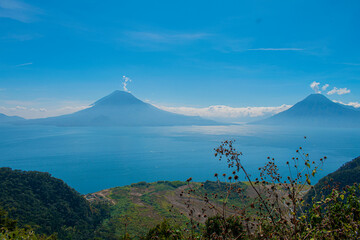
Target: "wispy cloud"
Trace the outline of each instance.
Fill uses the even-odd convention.
[[[16,0],[1,0],[0,3],[0,18],[7,18],[15,20],[26,23],[34,21],[36,17],[36,15],[41,14],[41,10],[26,3]]]
[[[187,107],[170,107],[155,105],[157,107],[164,110],[175,113],[191,116],[198,116],[210,118],[241,118],[248,117],[252,118],[259,117],[267,115],[272,115],[283,111],[289,109],[292,105],[287,105],[283,105],[274,107],[243,107],[237,108],[224,105],[215,105],[203,108]]]
[[[252,49],[248,49],[248,51],[302,51],[306,49],[298,48],[254,48]]]
[[[360,108],[360,103],[358,102],[353,102],[345,103],[341,101],[333,100],[333,102],[343,104],[341,105],[351,106],[355,108]]]
[[[0,112],[10,116],[18,116],[31,119],[32,118],[40,118],[57,116],[72,113],[91,107],[82,105],[78,106],[66,106],[55,108],[36,107],[20,105],[16,105],[16,106],[7,107],[3,106],[0,106]]]
[[[360,63],[341,63],[345,65],[356,66],[360,66]]]
[[[10,40],[22,41],[26,41],[33,40],[33,39],[41,37],[41,35],[39,34],[12,34],[8,35],[1,37],[1,39]]]
[[[5,100],[1,103],[8,105],[15,105],[28,106],[35,105],[36,103],[36,101],[29,101],[13,100]]]
[[[15,67],[21,67],[30,65],[34,64],[31,62],[27,63],[26,63],[15,65]]]
[[[36,118],[40,118],[57,116],[61,115],[68,114],[78,111],[91,107],[88,101],[78,101],[49,98],[39,98],[28,101],[24,100],[20,100],[0,99],[0,112],[12,116],[18,116],[30,119]]]
[[[130,37],[137,40],[148,41],[162,43],[166,43],[170,44],[177,43],[181,43],[191,41],[193,41],[206,38],[206,37],[210,36],[209,34],[205,33],[170,33],[162,32],[164,33],[158,32],[126,32],[125,34]]]
[[[187,33],[181,32],[161,32],[139,31],[128,31],[123,33],[123,36],[118,40],[120,41],[136,47],[152,50],[164,50],[168,49],[168,47],[176,45],[183,45],[192,43],[192,42],[208,38],[211,34],[200,32]]]
[[[56,109],[54,110],[58,113],[65,114],[71,113],[82,110],[92,107],[90,105],[88,106],[67,106]]]
[[[0,110],[5,111],[7,113],[11,112],[10,113],[11,115],[15,113],[15,114],[21,112],[25,111],[38,112],[47,112],[47,109],[45,108],[37,108],[22,106],[8,107],[0,106]]]
[[[253,38],[246,38],[236,39],[230,38],[223,36],[216,36],[216,38],[211,39],[211,44],[215,50],[225,53],[241,52],[245,52],[246,51],[251,47],[254,40]]]
[[[258,51],[302,51],[306,49],[302,48],[251,48],[254,39],[250,38],[242,38],[238,39],[205,32],[183,32],[165,31],[161,32],[151,31],[128,31],[123,33],[123,37],[119,40],[138,47],[148,48],[152,48],[156,50],[160,50],[173,45],[183,45],[192,43],[198,41],[202,40],[206,40],[209,45],[215,50],[227,53],[230,52]]]
[[[331,95],[336,94],[340,95],[347,94],[351,92],[350,89],[344,88],[339,88],[339,89],[335,87],[333,89],[327,92],[327,95]]]

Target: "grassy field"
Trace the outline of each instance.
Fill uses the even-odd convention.
[[[218,213],[216,209],[210,209],[211,206],[221,207],[225,201],[238,206],[242,205],[238,198],[231,196],[226,201],[226,185],[212,182],[198,183],[191,183],[176,181],[172,182],[166,181],[159,181],[154,183],[150,183],[142,182],[122,187],[117,187],[86,195],[86,198],[90,201],[99,201],[108,202],[111,206],[110,210],[111,212],[110,217],[104,221],[102,231],[109,232],[115,232],[117,236],[122,236],[126,232],[133,236],[142,236],[147,233],[149,229],[160,223],[165,219],[180,227],[185,225],[191,217],[196,221],[203,224],[206,216],[212,216]],[[208,204],[204,200],[206,193],[210,200]],[[241,184],[244,188],[246,185]]]
[[[86,195],[86,198],[91,201],[102,201],[109,202],[111,205],[110,212],[111,210],[110,218],[104,221],[102,231],[115,232],[117,236],[121,236],[125,234],[125,231],[129,233],[133,236],[141,236],[147,233],[150,228],[155,226],[161,222],[166,218],[175,223],[181,225],[188,219],[175,207],[173,207],[174,199],[177,199],[177,191],[182,187],[186,186],[186,182],[175,182],[162,181],[154,183],[148,183],[142,182],[128,186],[112,188],[95,193]]]
[[[228,216],[235,214],[237,210],[248,206],[252,199],[255,195],[254,191],[248,184],[239,182],[232,184],[208,181],[203,183],[192,182],[190,183],[178,181],[160,181],[152,183],[141,182],[127,186],[117,187],[86,195],[85,197],[90,201],[100,201],[110,203],[110,217],[103,222],[101,229],[103,235],[107,233],[114,233],[119,237],[128,232],[132,237],[143,236],[152,228],[166,219],[174,225],[185,228],[185,224],[191,219],[201,224],[205,223],[206,218],[218,214],[224,214]],[[234,190],[228,191],[230,185]],[[241,193],[236,192],[240,189]]]

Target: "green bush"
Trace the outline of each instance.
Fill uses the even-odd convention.
[[[145,238],[147,240],[151,240],[155,239],[162,240],[178,240],[183,239],[181,232],[181,231],[172,225],[166,220],[164,220],[164,221],[154,227],[155,228],[150,229],[148,233]]]
[[[204,237],[207,239],[242,239],[241,236],[245,234],[244,233],[243,224],[239,217],[231,216],[227,218],[223,218],[223,217],[219,215],[215,215],[217,216],[207,218],[205,225]]]

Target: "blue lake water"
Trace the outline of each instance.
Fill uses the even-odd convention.
[[[337,169],[344,163],[360,155],[360,129],[318,129],[306,128],[298,129],[262,126],[256,126],[236,125],[238,126],[184,127],[101,128],[70,128],[39,126],[0,126],[0,166],[24,170],[47,171],[55,177],[60,178],[81,193],[93,192],[112,187],[126,185],[141,181],[151,182],[161,180],[185,180],[191,176],[195,181],[214,180],[213,174],[228,171],[226,162],[219,162],[214,156],[214,149],[225,139],[235,139],[237,149],[243,153],[242,160],[243,164],[254,177],[257,173],[257,169],[266,162],[266,157],[270,156],[275,158],[283,173],[288,173],[284,166],[286,162],[296,155],[296,150],[300,145],[309,153],[311,160],[317,160],[325,155],[328,157],[317,179]],[[307,136],[306,142],[303,136]]]

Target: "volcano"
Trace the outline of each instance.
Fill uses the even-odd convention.
[[[353,109],[341,104],[335,103],[323,95],[321,94],[311,94],[303,100],[297,103],[292,107],[285,111],[279,113],[269,118],[260,121],[254,122],[255,124],[274,125],[310,126],[337,127],[360,127],[360,111]]]
[[[104,97],[97,101],[88,108],[71,114],[40,119],[28,120],[28,124],[50,125],[63,126],[167,126],[190,125],[215,125],[216,122],[198,117],[187,116],[168,112],[157,108],[150,104],[144,102],[135,97],[130,93],[118,90],[105,97]]]

